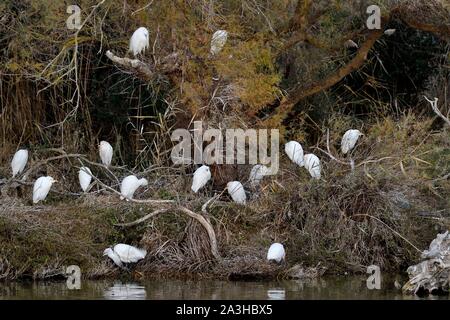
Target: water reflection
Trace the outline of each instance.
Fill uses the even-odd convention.
[[[267,298],[270,300],[285,300],[285,290],[283,289],[269,289],[267,292]]]
[[[133,283],[126,283],[124,284],[120,283],[116,283],[111,287],[107,288],[104,292],[104,298],[111,300],[146,300],[146,290],[145,286]]]
[[[208,299],[240,299],[283,300],[296,299],[301,300],[316,299],[418,299],[417,297],[404,295],[394,285],[394,280],[383,278],[380,290],[368,290],[366,284],[366,277],[350,276],[348,277],[328,277],[314,280],[265,282],[238,282],[205,280],[201,281],[163,280],[151,280],[140,282],[120,282],[107,280],[97,281],[81,281],[81,290],[69,290],[64,281],[58,282],[16,282],[8,283],[0,282],[0,299],[111,299],[118,300],[131,299],[135,300],[148,299],[176,299],[185,300]],[[447,297],[430,297],[427,299],[450,299]]]

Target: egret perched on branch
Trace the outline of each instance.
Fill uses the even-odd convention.
[[[45,176],[38,178],[35,182],[33,188],[33,203],[37,203],[42,200],[45,200],[48,194],[53,183],[58,182],[55,180],[50,176]]]
[[[344,135],[341,142],[341,150],[343,154],[346,154],[354,148],[356,144],[359,137],[359,136],[363,135],[360,131],[355,129],[353,129],[346,131]]]
[[[193,176],[193,180],[191,188],[194,193],[197,193],[201,188],[205,186],[207,182],[211,179],[211,174],[210,169],[207,165],[203,165],[195,171]]]
[[[15,153],[11,162],[12,172],[12,176],[15,177],[16,175],[21,173],[24,169],[27,163],[28,159],[28,150],[24,149],[20,149]]]
[[[386,29],[384,32],[385,35],[389,36],[393,35],[396,31],[396,29]]]
[[[320,179],[321,173],[321,167],[319,158],[316,155],[312,154],[306,154],[304,157],[305,167],[309,172],[312,177],[316,179]]]
[[[145,51],[145,49],[149,48],[149,33],[148,29],[144,27],[139,27],[133,34],[130,40],[129,49],[133,54],[135,56]]]
[[[91,170],[87,167],[84,166],[80,168],[78,178],[79,176],[79,182],[81,187],[84,192],[86,192],[91,182],[92,178],[92,174]]]
[[[112,259],[117,266],[122,267],[124,263],[135,263],[145,258],[147,251],[142,249],[137,248],[126,244],[117,244],[112,248],[108,248],[104,250],[103,255],[105,255]]]
[[[352,40],[350,39],[348,40],[344,43],[344,46],[347,48],[359,48],[358,44]]]
[[[275,261],[278,263],[279,263],[285,259],[285,250],[283,245],[279,243],[273,243],[270,247],[267,254],[267,260],[270,261]]]
[[[303,150],[301,144],[295,141],[291,141],[285,144],[285,151],[291,161],[292,161],[301,167],[304,166],[304,155]]]
[[[134,192],[141,186],[146,186],[148,185],[148,181],[144,178],[138,179],[135,175],[131,175],[124,178],[121,183],[120,189],[121,195],[120,199],[123,200],[124,198],[128,200],[133,198]]]
[[[228,36],[228,32],[225,30],[219,30],[214,33],[212,37],[211,44],[210,52],[213,56],[217,54],[221,51],[225,44],[227,40]]]
[[[101,141],[99,147],[99,152],[102,163],[106,166],[110,166],[113,154],[113,149],[111,145],[106,141]]]
[[[244,188],[242,184],[238,181],[232,181],[227,183],[227,188],[230,195],[234,202],[241,204],[245,204],[246,202],[246,196]]]
[[[258,164],[254,166],[253,167],[251,170],[249,179],[251,186],[255,187],[255,186],[259,185],[259,184],[264,177],[265,176],[268,174],[269,170],[269,168],[264,165]]]

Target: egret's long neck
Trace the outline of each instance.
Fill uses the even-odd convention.
[[[122,267],[122,263],[119,256],[112,250],[110,250],[107,255],[108,255],[108,257],[112,259],[117,266]]]

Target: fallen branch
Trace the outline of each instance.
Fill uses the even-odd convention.
[[[129,227],[137,225],[144,222],[149,219],[161,213],[167,212],[170,210],[172,210],[184,213],[196,220],[204,227],[207,232],[210,241],[211,251],[212,254],[216,260],[222,260],[218,250],[216,236],[213,228],[211,224],[201,215],[192,211],[185,207],[181,206],[173,206],[175,207],[160,209],[152,212],[132,222],[119,224],[115,224],[115,226],[124,227]],[[133,202],[133,199],[129,200]]]
[[[435,98],[434,101],[433,101],[429,99],[425,96],[424,97],[430,104],[434,112],[450,126],[450,119],[442,114],[437,105],[438,103],[438,98]]]

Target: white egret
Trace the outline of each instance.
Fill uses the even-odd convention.
[[[79,174],[78,174],[80,186],[85,193],[87,191],[92,179],[92,174],[91,170],[87,167],[83,166],[84,167],[80,167]]]
[[[270,261],[275,261],[278,263],[279,263],[285,259],[285,250],[283,245],[279,243],[273,243],[270,247],[267,254],[267,260]]]
[[[24,149],[20,149],[15,153],[11,162],[12,172],[13,177],[17,176],[16,175],[21,173],[24,169],[27,163],[28,159],[28,150]]]
[[[130,200],[128,199],[133,199],[133,196],[136,190],[141,186],[146,186],[148,185],[148,181],[144,178],[139,179],[135,176],[133,175],[129,175],[122,180],[120,188],[121,195],[120,199],[122,200],[125,199]]]
[[[265,176],[268,174],[269,170],[269,168],[264,165],[258,164],[254,166],[253,167],[251,170],[249,179],[251,186],[255,187],[255,186],[259,185],[259,184],[264,177]]]
[[[211,179],[211,174],[210,169],[207,165],[203,165],[195,171],[193,176],[193,180],[191,188],[194,193],[197,193],[201,188],[205,186],[207,182]]]
[[[33,188],[33,203],[37,203],[42,200],[45,200],[48,194],[53,183],[58,182],[55,180],[50,176],[45,176],[38,178],[35,182]]]
[[[393,35],[396,31],[396,29],[386,29],[384,32],[384,34],[389,36]]]
[[[321,167],[319,158],[316,155],[312,154],[306,154],[304,157],[305,167],[309,172],[312,177],[316,179],[320,179],[321,173]]]
[[[212,55],[216,55],[217,54],[221,51],[225,44],[227,40],[228,36],[228,32],[225,30],[218,30],[213,34],[211,42],[211,46],[210,51]]]
[[[244,188],[242,184],[238,181],[232,181],[227,183],[227,190],[234,202],[241,204],[245,204],[246,202],[246,196]]]
[[[292,161],[301,167],[304,166],[304,155],[303,150],[301,144],[295,141],[291,141],[285,144],[285,151],[288,156],[290,159]]]
[[[111,145],[106,141],[101,141],[99,147],[99,152],[102,163],[107,166],[110,166],[113,154],[113,149]]]
[[[348,40],[344,43],[344,46],[347,48],[359,48],[358,44],[353,41],[353,40],[350,39]]]
[[[148,29],[144,27],[139,27],[133,34],[130,40],[129,47],[129,52],[130,50],[133,54],[135,56],[145,51],[145,49],[149,48],[149,33]]]
[[[143,249],[141,249],[125,244],[118,243],[112,248],[108,248],[104,250],[103,255],[105,255],[112,259],[117,266],[122,267],[124,263],[135,263],[145,258],[147,251]]]
[[[346,131],[344,135],[343,136],[341,143],[341,150],[343,154],[346,154],[354,148],[356,144],[358,139],[362,134],[359,130],[353,129]]]

